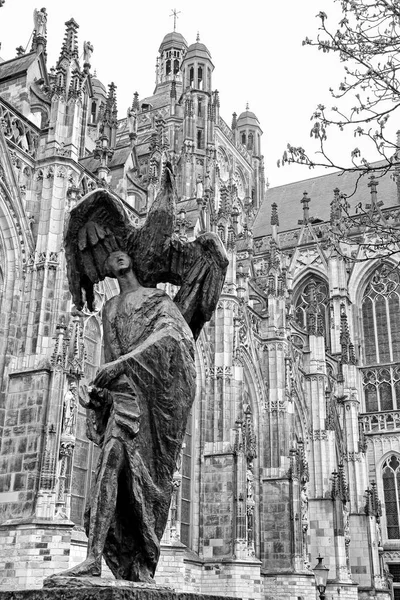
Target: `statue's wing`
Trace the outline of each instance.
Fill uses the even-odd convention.
[[[196,340],[205,322],[209,321],[215,309],[222,290],[229,261],[223,244],[219,237],[216,233],[208,232],[201,235],[192,242],[185,242],[172,238],[170,249],[170,281],[179,285],[180,288],[174,300],[191,329]]]
[[[65,228],[64,243],[67,266],[67,273],[70,291],[77,309],[81,309],[86,299],[89,310],[93,310],[93,285],[105,278],[104,263],[110,253],[119,249],[125,250],[128,236],[133,239],[136,230],[129,220],[122,202],[105,189],[98,189],[86,195],[71,211]],[[86,298],[81,294],[84,289]]]
[[[134,262],[135,271],[142,285],[152,287],[161,282],[168,282],[181,286],[175,301],[192,330],[195,338],[197,338],[204,323],[210,319],[215,308],[223,285],[228,264],[228,260],[225,249],[218,235],[214,233],[201,234],[195,241],[186,242],[179,239],[174,232],[176,221],[175,213],[176,201],[176,189],[171,165],[167,163],[164,170],[160,191],[149,211],[145,224],[129,241],[129,252]]]

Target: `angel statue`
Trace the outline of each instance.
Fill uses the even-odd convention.
[[[39,10],[34,8],[34,25],[35,35],[38,37],[42,36],[45,37],[47,33],[47,15],[46,8],[42,8]]]
[[[107,301],[103,310],[104,350],[105,362],[90,385],[80,382],[79,400],[88,410],[88,435],[101,449],[94,485],[85,513],[86,529],[88,537],[88,554],[85,561],[60,575],[65,576],[100,576],[102,555],[116,579],[145,582],[152,582],[160,552],[160,541],[166,525],[173,488],[173,478],[195,392],[194,343],[206,321],[211,318],[221,292],[228,263],[224,247],[216,234],[204,233],[193,242],[182,242],[175,234],[175,188],[171,165],[167,163],[164,170],[161,189],[150,209],[146,222],[140,229],[133,226],[120,200],[105,189],[98,189],[90,193],[71,210],[66,228],[65,247],[69,285],[76,307],[81,310],[86,299],[89,310],[93,310],[93,285],[108,276],[118,279],[120,294]],[[174,299],[155,286],[163,281],[181,286]]]

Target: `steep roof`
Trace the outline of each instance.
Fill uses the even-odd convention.
[[[351,213],[355,213],[355,208],[360,202],[364,205],[369,202],[370,191],[368,187],[369,179],[363,176],[357,185],[358,174],[334,172],[329,174],[300,181],[273,188],[268,189],[264,200],[259,210],[253,225],[253,234],[255,238],[264,236],[269,234],[271,230],[270,221],[272,203],[276,203],[280,222],[279,230],[284,231],[298,228],[298,220],[302,218],[302,206],[300,202],[304,192],[307,192],[310,202],[310,216],[328,222],[330,218],[330,204],[333,199],[333,190],[338,187],[340,192],[347,194]],[[378,199],[384,202],[383,208],[394,206],[399,204],[397,185],[389,173],[380,177],[378,172],[375,172],[378,183]]]
[[[32,52],[22,56],[14,58],[10,60],[0,63],[0,81],[2,80],[11,79],[18,75],[27,71],[30,66],[34,63],[37,58],[36,52]]]

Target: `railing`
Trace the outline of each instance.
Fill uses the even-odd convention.
[[[0,99],[0,127],[2,128],[5,138],[13,143],[33,158],[37,157],[36,156],[39,140],[39,129],[16,113],[7,103]]]
[[[231,129],[220,116],[217,124],[223,133],[227,138],[236,148],[239,152],[245,159],[249,163],[251,164],[251,154],[247,150],[244,145],[237,141],[235,142],[234,136]]]
[[[362,425],[365,434],[381,432],[387,432],[396,430],[400,430],[400,410],[388,411],[377,413],[365,414],[359,415],[359,420]]]

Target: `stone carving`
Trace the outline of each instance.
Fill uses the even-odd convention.
[[[79,384],[79,401],[88,411],[88,435],[101,449],[94,486],[86,513],[86,529],[88,536],[88,557],[83,563],[65,572],[63,576],[100,576],[102,555],[117,579],[152,582],[160,551],[160,541],[167,522],[175,471],[195,390],[194,343],[206,321],[210,319],[221,291],[228,262],[221,242],[215,234],[205,233],[192,242],[183,243],[174,236],[175,220],[175,189],[171,169],[168,162],[163,173],[161,189],[141,230],[133,227],[120,201],[104,189],[95,190],[79,202],[70,212],[65,237],[65,248],[70,289],[77,308],[83,309],[83,288],[89,310],[94,308],[94,284],[108,276],[118,279],[120,293],[105,304],[103,314],[105,362],[91,385],[81,380]],[[155,286],[161,281],[181,286],[174,300]]]
[[[91,58],[94,48],[90,41],[85,41],[83,45],[83,56],[84,64],[90,65]]]
[[[34,27],[36,36],[38,37],[40,36],[45,37],[47,33],[47,13],[45,8],[41,8],[40,10],[34,9]]]

